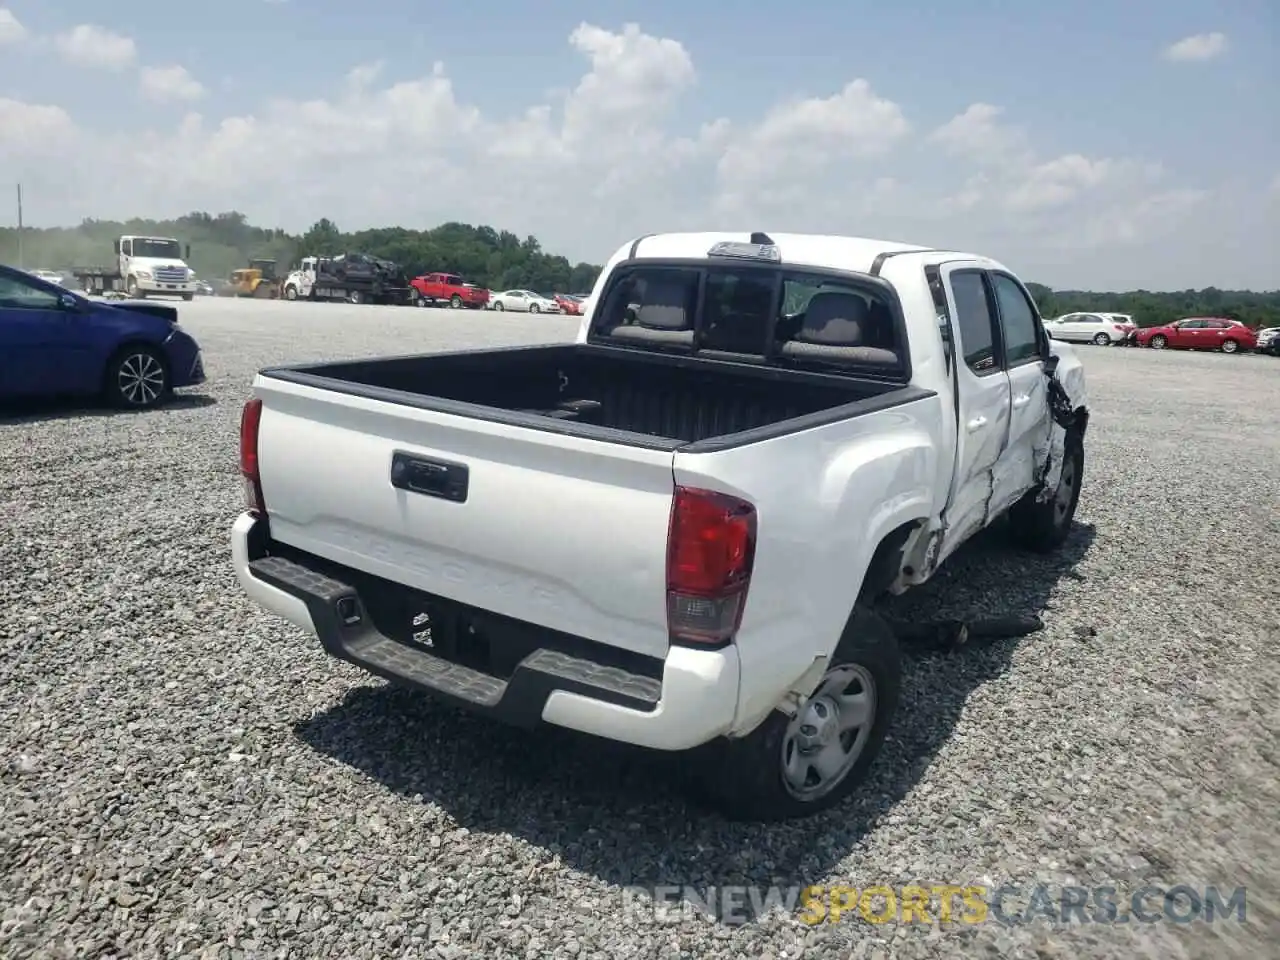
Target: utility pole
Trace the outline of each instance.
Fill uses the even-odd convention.
[[[17,186],[17,206],[18,216],[17,237],[18,269],[24,269],[23,236],[23,223],[22,190],[20,182]]]

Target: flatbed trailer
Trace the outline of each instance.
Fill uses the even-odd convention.
[[[412,304],[415,300],[415,291],[398,265],[359,255],[348,255],[353,259],[309,256],[302,258],[298,267],[284,279],[282,292],[285,300],[338,301],[398,305]]]
[[[77,267],[70,270],[71,274],[77,281],[84,292],[91,295],[108,296],[113,293],[126,295],[125,281],[117,267]]]

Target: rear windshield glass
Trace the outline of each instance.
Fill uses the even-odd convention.
[[[641,266],[625,272],[611,283],[593,323],[594,333],[607,339],[687,352],[715,351],[788,362],[795,365],[901,367],[903,354],[891,304],[878,290],[844,278],[782,267],[732,267],[689,268]]]

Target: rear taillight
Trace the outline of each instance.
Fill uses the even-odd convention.
[[[258,452],[259,429],[262,409],[262,401],[256,397],[246,402],[243,408],[240,426],[240,464],[246,509],[259,516],[265,515],[266,509],[261,486]]]
[[[757,532],[757,515],[754,506],[742,499],[711,491],[677,487],[674,495],[668,536],[667,587],[668,627],[672,642],[719,644],[732,640],[741,622],[753,565]]]

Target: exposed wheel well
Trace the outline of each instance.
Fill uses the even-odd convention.
[[[1086,407],[1081,406],[1074,409],[1074,415],[1073,428],[1079,435],[1083,439],[1087,429],[1089,421],[1089,412]]]
[[[905,546],[911,534],[924,523],[924,519],[916,519],[903,524],[888,533],[877,546],[864,578],[858,597],[859,603],[866,603],[874,600],[884,593],[898,576],[901,568]]]

